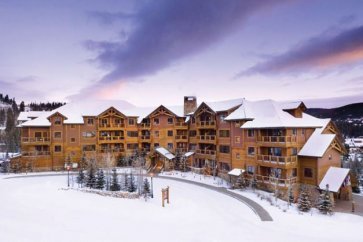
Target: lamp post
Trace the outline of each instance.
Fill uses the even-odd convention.
[[[69,173],[70,169],[70,165],[68,163],[67,167],[68,177],[68,187],[70,187]]]
[[[151,179],[151,198],[153,198],[153,178],[154,174],[152,173],[150,173]]]

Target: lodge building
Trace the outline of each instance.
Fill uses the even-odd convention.
[[[221,176],[226,175],[231,169],[238,168],[245,170],[247,174],[255,176],[260,182],[271,182],[271,176],[281,185],[287,185],[291,183],[302,183],[316,185],[322,180],[329,167],[341,167],[341,154],[346,152],[342,144],[338,130],[330,119],[319,119],[304,113],[306,108],[303,102],[280,103],[272,100],[252,101],[239,99],[217,102],[202,102],[198,106],[196,96],[186,96],[182,106],[135,107],[123,101],[88,101],[71,103],[49,112],[22,112],[18,119],[18,126],[21,131],[21,154],[11,160],[12,164],[19,164],[23,168],[31,166],[33,170],[57,170],[64,169],[65,161],[71,157],[72,162],[79,162],[85,156],[94,156],[101,165],[105,157],[110,154],[115,157],[132,155],[134,151],[145,152],[150,158],[155,154],[165,156],[163,160],[172,160],[176,153],[188,154],[190,167],[194,170],[216,172]],[[164,152],[155,152],[161,147]],[[164,154],[170,151],[170,157]]]

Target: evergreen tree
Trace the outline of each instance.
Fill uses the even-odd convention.
[[[304,212],[308,212],[311,208],[312,207],[309,195],[305,188],[301,189],[298,204],[298,208],[299,210]]]
[[[149,197],[151,193],[150,192],[150,184],[147,178],[145,178],[143,184],[143,190],[142,194],[143,194],[145,198]]]
[[[110,190],[113,191],[120,191],[120,189],[121,189],[119,184],[118,181],[118,176],[115,168],[114,170],[113,168],[112,172],[112,176]]]
[[[251,187],[253,190],[254,191],[257,187],[257,180],[255,175],[254,175],[251,182]]]
[[[96,180],[96,187],[94,188],[98,189],[103,190],[105,186],[105,178],[104,173],[102,169],[100,169],[99,171],[98,169]]]
[[[236,180],[235,184],[235,188],[240,189],[244,188],[246,185],[246,183],[244,178],[241,174]]]
[[[79,170],[79,172],[77,178],[77,183],[80,184],[80,185],[82,188],[85,180],[85,176],[83,170]]]
[[[288,201],[290,206],[292,203],[294,203],[294,199],[293,192],[291,187],[289,187],[288,196]]]
[[[126,172],[123,176],[122,187],[120,188],[124,191],[128,191],[129,183],[129,178],[127,173]]]
[[[25,110],[25,104],[23,100],[20,104],[19,109],[20,112],[24,112]]]
[[[134,175],[131,173],[130,173],[128,186],[128,190],[127,188],[128,192],[130,192],[131,193],[136,191],[137,189],[136,187]]]
[[[91,165],[88,170],[86,184],[87,187],[91,188],[95,188],[96,182],[95,169],[93,165]]]
[[[319,198],[318,207],[319,211],[324,214],[332,214],[332,202],[330,198],[329,186],[327,184],[326,189],[324,192],[323,191]]]

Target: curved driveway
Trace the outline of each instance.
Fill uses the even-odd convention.
[[[236,193],[230,191],[225,188],[221,187],[217,187],[210,185],[193,181],[180,178],[172,177],[161,176],[153,177],[167,180],[171,180],[190,184],[194,185],[215,191],[231,197],[243,203],[248,206],[251,210],[255,212],[256,216],[257,214],[261,220],[262,221],[273,221],[273,220],[269,213],[260,205],[254,201],[248,198]],[[35,177],[58,176],[64,176],[68,174],[66,173],[62,173],[58,174],[56,173],[54,174],[37,174],[23,175],[11,177],[7,177],[3,179],[7,179],[20,178]],[[74,173],[72,174],[76,174],[78,173]]]

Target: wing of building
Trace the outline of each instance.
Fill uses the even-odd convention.
[[[116,159],[141,151],[150,158],[168,151],[170,158],[179,153],[188,154],[189,166],[206,172],[217,171],[219,176],[227,176],[232,169],[241,169],[262,182],[276,181],[283,187],[295,182],[318,185],[330,166],[340,167],[341,161],[340,157],[345,151],[335,125],[328,119],[319,119],[304,113],[306,108],[303,102],[280,103],[272,100],[252,101],[238,99],[216,102],[202,102],[198,104],[195,96],[184,97],[184,104],[179,106],[160,105],[155,107],[136,107],[124,101],[87,101],[68,104],[50,112],[24,112],[20,114],[18,126],[21,130],[21,147],[22,155],[12,160],[12,164],[24,169],[43,170],[62,170],[67,159],[78,163],[85,157],[94,156],[100,166],[104,165],[104,156],[110,154]],[[157,147],[163,148],[156,152]]]

